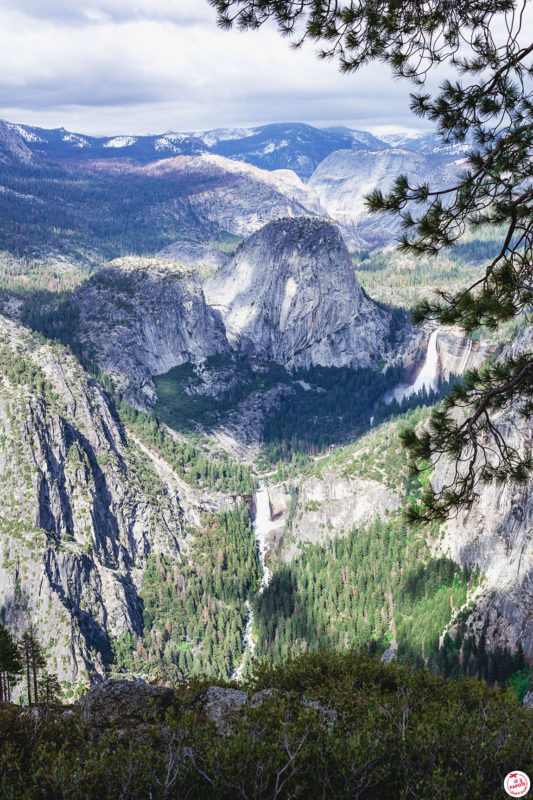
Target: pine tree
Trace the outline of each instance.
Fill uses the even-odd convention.
[[[11,686],[19,681],[23,668],[18,646],[15,640],[4,626],[0,625],[0,703],[9,702],[10,696]]]
[[[20,649],[24,668],[26,675],[28,698],[28,704],[35,704],[39,702],[38,682],[39,671],[47,665],[33,623],[30,623],[27,630],[22,634],[20,645]]]
[[[53,673],[48,673],[45,669],[38,680],[39,696],[42,702],[48,705],[57,705],[60,701],[62,693],[61,687],[57,675]]]
[[[353,72],[375,60],[389,65],[395,77],[408,79],[420,88],[411,95],[411,110],[435,123],[444,144],[466,143],[469,148],[463,170],[453,186],[434,187],[399,176],[388,195],[376,190],[367,199],[369,210],[398,214],[404,231],[399,249],[415,254],[436,254],[444,247],[453,246],[467,230],[485,227],[502,229],[501,247],[477,281],[455,293],[440,292],[437,300],[424,300],[414,311],[415,322],[430,320],[457,325],[469,334],[483,325],[492,330],[507,321],[530,315],[533,303],[533,97],[531,88],[533,43],[526,22],[532,5],[526,0],[333,0],[208,0],[217,10],[219,26],[255,29],[272,19],[284,35],[294,36],[297,47],[307,39],[321,44],[320,57],[337,59],[343,72]],[[526,420],[533,411],[533,355],[525,344],[525,351],[467,374],[463,384],[456,386],[439,409],[433,413],[429,428],[420,434],[411,428],[402,437],[411,455],[413,472],[420,474],[442,457],[451,457],[457,466],[448,484],[436,494],[430,485],[425,488],[422,503],[412,504],[410,520],[442,519],[473,501],[479,483],[510,480],[524,485],[533,469],[533,457],[514,450],[498,425],[497,416],[512,405]],[[443,82],[433,98],[424,88],[426,76],[445,61],[453,74]]]

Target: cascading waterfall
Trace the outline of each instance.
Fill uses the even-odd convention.
[[[431,334],[428,342],[425,360],[413,384],[400,384],[385,395],[384,401],[388,404],[395,400],[400,403],[404,399],[424,389],[428,392],[433,391],[437,388],[438,383],[439,361],[437,342],[439,332],[437,328]]]
[[[262,576],[256,595],[260,595],[269,584],[272,577],[272,572],[265,564],[265,558],[268,547],[267,537],[270,532],[284,525],[283,521],[272,521],[268,491],[260,481],[255,498],[256,514],[253,523],[253,528],[259,560],[262,568]],[[239,680],[242,676],[247,657],[252,657],[255,647],[255,641],[253,637],[253,611],[251,603],[247,599],[246,604],[248,615],[242,643],[242,659],[232,675],[232,680]]]

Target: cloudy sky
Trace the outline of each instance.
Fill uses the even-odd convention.
[[[420,122],[409,113],[409,85],[392,81],[386,69],[376,66],[354,76],[339,75],[335,64],[317,60],[312,46],[294,52],[273,28],[247,33],[221,31],[216,27],[216,14],[205,0],[0,0],[2,44],[0,51],[0,118],[46,127],[60,127],[96,135],[161,132],[168,130],[199,130],[221,126],[250,125],[284,121],[302,121],[317,125],[342,124],[384,132],[384,127],[420,127]]]

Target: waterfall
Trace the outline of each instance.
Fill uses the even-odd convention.
[[[403,399],[407,398],[423,389],[429,392],[436,389],[438,384],[439,366],[439,357],[437,345],[438,333],[438,328],[431,333],[428,343],[425,360],[415,380],[412,384],[400,384],[385,395],[384,400],[387,405],[394,400],[400,403]]]
[[[268,547],[268,535],[271,531],[284,525],[284,521],[272,521],[268,491],[260,480],[255,499],[256,514],[253,523],[253,528],[259,561],[262,568],[262,577],[256,595],[260,595],[269,584],[272,577],[272,572],[265,564],[265,558]],[[242,660],[233,672],[232,679],[237,681],[241,678],[248,655],[252,657],[255,647],[255,642],[253,636],[253,611],[251,603],[247,599],[246,604],[248,616],[242,642]]]

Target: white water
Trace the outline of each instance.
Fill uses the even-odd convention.
[[[272,572],[265,564],[265,558],[268,547],[267,537],[270,532],[284,525],[284,521],[272,521],[271,516],[269,496],[266,488],[260,483],[255,497],[256,513],[253,523],[253,528],[259,560],[262,568],[262,577],[257,592],[259,596],[269,584],[272,577]],[[242,676],[245,664],[253,654],[255,647],[255,641],[253,635],[253,612],[251,603],[246,601],[248,616],[242,642],[242,659],[232,675],[232,680],[239,680]]]
[[[394,400],[400,402],[405,399],[425,388],[429,392],[436,389],[438,384],[438,361],[439,359],[437,346],[438,330],[434,330],[431,334],[428,343],[425,361],[414,382],[409,385],[401,383],[385,395],[384,400],[387,405]]]

